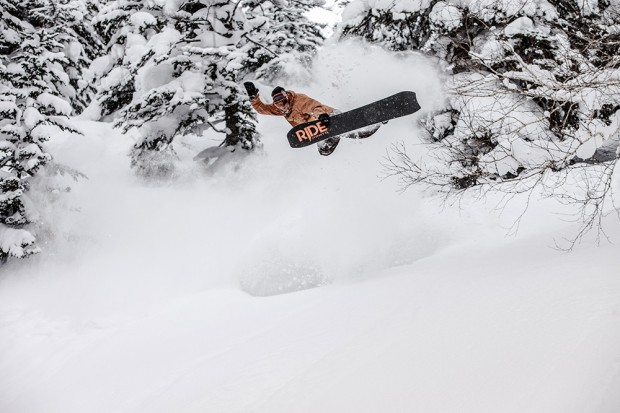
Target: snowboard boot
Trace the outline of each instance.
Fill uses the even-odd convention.
[[[340,140],[340,138],[336,137],[332,137],[318,143],[317,145],[320,155],[327,156],[334,152]]]

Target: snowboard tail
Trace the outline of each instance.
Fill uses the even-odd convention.
[[[340,114],[330,116],[330,122],[329,127],[317,120],[298,125],[290,130],[287,135],[290,146],[294,148],[303,147],[368,126],[414,113],[420,109],[415,93],[410,91],[404,91],[386,98]]]

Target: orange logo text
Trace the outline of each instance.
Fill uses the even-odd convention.
[[[306,127],[295,132],[297,137],[300,142],[307,140],[311,141],[314,139],[327,133],[328,129],[319,122],[315,125],[310,125]]]

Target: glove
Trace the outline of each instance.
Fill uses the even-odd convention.
[[[329,127],[330,125],[330,116],[327,114],[323,114],[319,115],[318,119],[325,127]]]
[[[255,85],[251,82],[246,82],[245,81],[244,86],[250,99],[254,99],[257,96],[259,92]]]

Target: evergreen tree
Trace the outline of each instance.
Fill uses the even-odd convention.
[[[103,55],[93,63],[94,81],[98,87],[94,112],[94,118],[101,119],[108,116],[113,117],[116,112],[124,108],[132,101],[135,90],[135,81],[136,73],[148,56],[143,50],[148,41],[164,27],[166,22],[160,2],[137,0],[118,0],[107,2],[100,10],[93,20],[95,29],[105,45]]]
[[[48,52],[57,54],[55,62],[61,67],[54,70],[52,81],[58,94],[73,105],[73,114],[79,114],[90,102],[94,93],[94,89],[91,84],[84,79],[92,60],[102,52],[102,43],[96,35],[90,22],[98,7],[97,3],[90,0],[30,0],[21,6],[27,10],[25,18],[32,27],[44,36],[54,37],[54,45]],[[65,78],[68,77],[68,83]]]
[[[200,133],[210,127],[225,134],[224,143],[231,151],[240,148],[248,150],[254,148],[257,142],[255,115],[243,95],[239,74],[246,64],[247,55],[238,47],[238,43],[243,41],[243,35],[251,31],[243,10],[236,1],[197,1],[165,9],[167,26],[146,44],[144,56],[131,68],[137,75],[135,83],[142,86],[136,90],[133,101],[123,109],[117,124],[126,131],[133,127],[138,128],[141,138],[136,144],[131,154],[132,165],[140,176],[163,177],[173,174],[176,155],[171,143],[176,136],[189,133]]]
[[[430,36],[432,30],[429,23],[430,3],[436,3],[436,0],[415,2],[399,0],[386,5],[384,2],[354,0],[343,12],[343,23],[341,27],[341,37],[359,37],[373,43],[378,43],[390,50],[399,51],[421,49]]]
[[[305,16],[306,12],[319,5],[324,4],[322,0],[302,2],[293,0],[276,0],[261,2],[248,10],[258,19],[263,18],[267,19],[260,31],[255,30],[252,36],[244,35],[250,41],[244,46],[249,56],[249,64],[246,69],[250,73],[255,73],[255,77],[270,82],[282,77],[291,72],[296,72],[298,67],[303,69],[302,77],[308,77],[310,73],[311,61],[318,48],[325,40],[320,30],[323,26],[309,21]]]
[[[73,90],[68,91],[68,97],[73,107],[73,114],[79,114],[89,105],[95,94],[96,90],[92,81],[93,77],[90,71],[91,62],[103,53],[103,45],[102,41],[94,29],[92,22],[100,7],[97,0],[74,0],[66,1],[48,0],[40,15],[48,16],[49,20],[48,30],[58,34],[57,40],[63,47],[63,51],[67,60],[64,70],[69,77],[69,82]]]
[[[170,4],[156,9],[150,2],[113,2],[105,8],[97,19],[97,26],[108,42],[108,48],[112,53],[104,63],[113,68],[103,77],[98,99],[104,115],[120,111],[115,125],[123,127],[125,131],[136,127],[141,137],[131,154],[132,165],[141,176],[166,176],[172,174],[176,157],[172,145],[175,136],[189,133],[198,134],[211,127],[225,136],[221,146],[233,151],[238,149],[251,150],[257,146],[256,116],[248,102],[242,84],[247,77],[273,79],[291,59],[290,54],[295,54],[296,58],[306,61],[319,42],[320,36],[300,14],[309,6],[295,7],[293,2],[280,1],[276,2],[202,0]],[[293,36],[305,37],[296,43],[289,38]]]
[[[60,22],[51,23],[44,15],[51,3],[34,1],[25,3],[9,0],[0,0],[0,7],[0,162],[0,260],[5,260],[9,257],[25,257],[39,251],[35,243],[36,239],[32,231],[32,225],[38,221],[39,215],[30,192],[32,182],[51,160],[51,156],[46,150],[44,144],[56,130],[75,131],[62,117],[72,113],[71,99],[77,96],[76,91],[66,70],[71,67],[71,59],[63,41],[70,41],[59,33]]]
[[[583,198],[567,198],[587,206],[594,214],[586,213],[586,227],[599,218],[604,203],[610,200],[612,175],[617,161],[620,96],[618,57],[620,19],[616,5],[605,2],[578,2],[571,0],[555,0],[548,3],[534,3],[526,1],[472,2],[430,0],[426,2],[396,2],[392,8],[352,6],[342,32],[379,42],[394,50],[417,49],[440,58],[451,73],[449,106],[444,111],[431,115],[425,124],[439,160],[431,169],[411,160],[403,150],[398,151],[391,167],[409,183],[421,182],[454,191],[475,187],[498,189],[512,193],[527,191],[545,184],[550,193],[562,198],[560,190],[566,176],[557,174],[580,168],[584,174]],[[548,172],[556,175],[556,179],[544,180]]]

